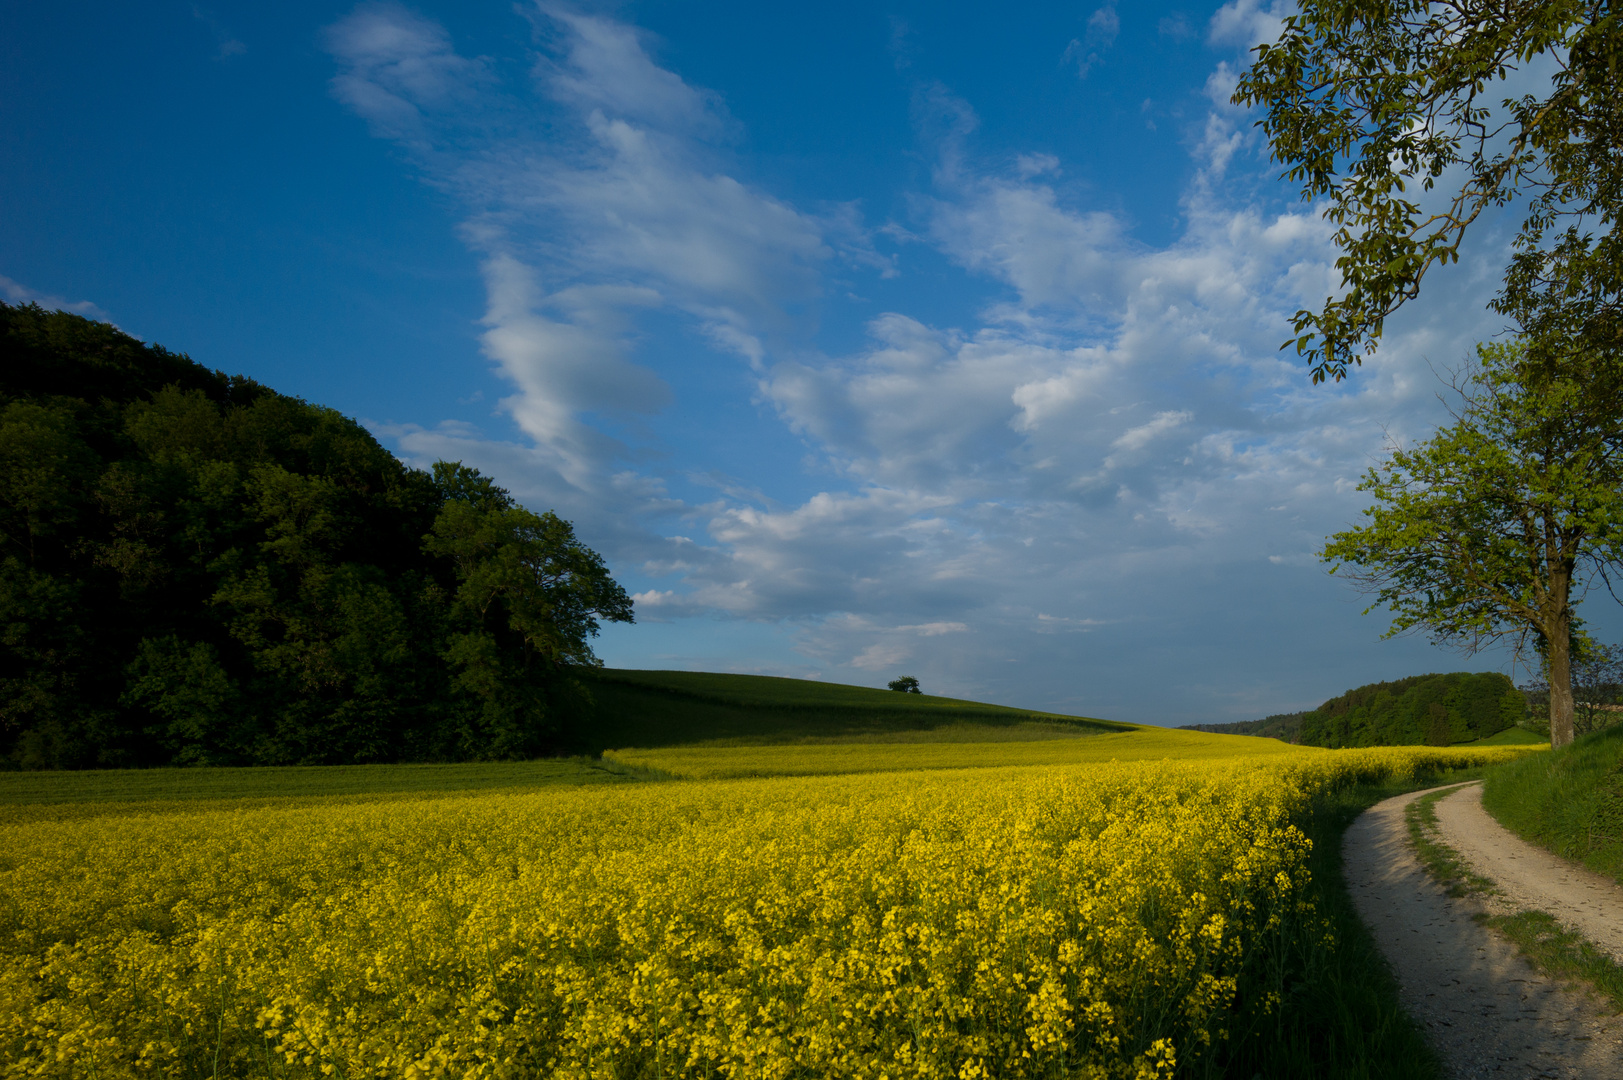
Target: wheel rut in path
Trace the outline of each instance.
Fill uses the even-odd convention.
[[[1450,897],[1417,860],[1409,844],[1405,810],[1420,792],[1383,801],[1360,816],[1348,830],[1343,846],[1346,878],[1355,905],[1396,975],[1404,1008],[1424,1027],[1451,1077],[1459,1079],[1524,1077],[1623,1080],[1623,1020],[1598,1004],[1590,995],[1541,975],[1506,941],[1474,918],[1487,909],[1474,899]]]

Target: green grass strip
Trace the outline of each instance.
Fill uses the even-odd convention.
[[[1438,801],[1458,790],[1459,784],[1423,796],[1410,803],[1406,810],[1406,822],[1410,839],[1420,862],[1444,888],[1447,895],[1457,898],[1475,894],[1486,895],[1496,891],[1491,881],[1475,873],[1459,855],[1438,838],[1439,828],[1435,808]]]
[[[1564,927],[1549,913],[1529,910],[1512,915],[1488,917],[1486,923],[1513,941],[1522,953],[1542,972],[1555,978],[1587,984],[1606,998],[1617,1012],[1623,1013],[1623,966],[1574,931]]]
[[[1584,736],[1567,746],[1547,754],[1536,754],[1490,772],[1484,787],[1483,805],[1500,823],[1526,840],[1616,880],[1623,881],[1623,725]]]

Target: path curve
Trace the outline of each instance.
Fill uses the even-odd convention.
[[[1488,906],[1508,911],[1537,910],[1548,912],[1618,960],[1623,961],[1623,885],[1521,839],[1486,812],[1481,803],[1482,785],[1475,782],[1438,801],[1435,808],[1442,840],[1466,859],[1475,871],[1495,883],[1501,895],[1487,899]]]
[[[1405,1009],[1423,1025],[1452,1077],[1462,1080],[1521,1077],[1623,1080],[1623,1019],[1603,1011],[1590,997],[1538,974],[1510,943],[1475,921],[1483,906],[1469,899],[1450,898],[1418,862],[1409,845],[1404,809],[1424,791],[1385,800],[1362,814],[1346,832],[1343,848],[1346,878],[1355,905],[1396,975]]]

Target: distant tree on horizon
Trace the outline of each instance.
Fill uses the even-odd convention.
[[[921,693],[920,686],[918,679],[912,676],[903,676],[888,682],[888,688],[893,691],[916,694]]]

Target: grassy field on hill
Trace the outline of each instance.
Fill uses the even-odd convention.
[[[1010,708],[977,702],[778,677],[662,671],[608,670],[591,673],[589,684],[599,716],[591,740],[606,762],[692,779],[707,779],[1010,766],[1058,765],[1094,762],[1251,756],[1290,751],[1286,744]]]
[[[1476,741],[1467,745],[1486,746],[1547,746],[1549,741],[1546,736],[1541,736],[1523,727],[1513,727]]]
[[[751,745],[858,739],[910,739],[933,731],[935,738],[959,741],[989,741],[999,738],[1038,738],[1131,730],[1133,725],[1026,710],[923,694],[910,694],[807,680],[763,676],[666,671],[599,669],[585,673],[585,682],[596,704],[593,719],[578,730],[577,745],[582,752],[595,754],[607,749],[666,747],[707,743]]]
[[[644,773],[620,764],[582,757],[519,762],[217,768],[162,768],[135,770],[0,772],[0,825],[101,817],[165,815],[467,796],[496,792],[625,783],[644,778]]]

